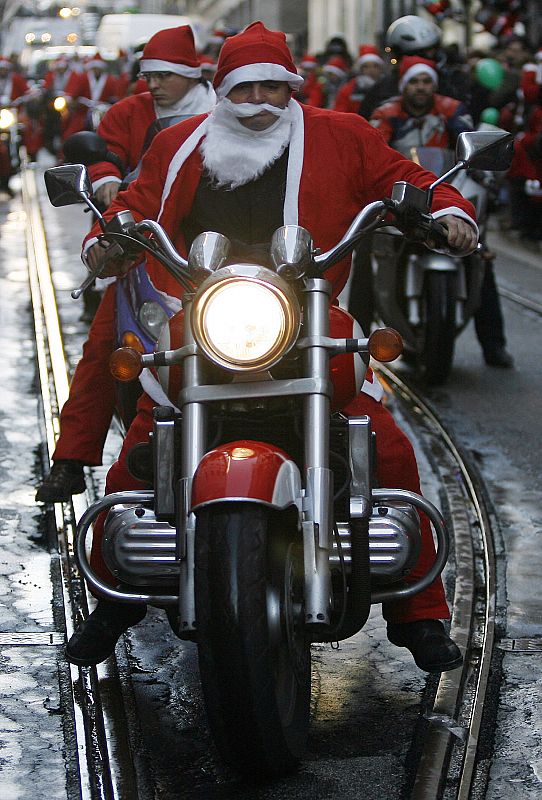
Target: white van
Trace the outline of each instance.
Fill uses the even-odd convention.
[[[147,42],[151,36],[161,30],[189,24],[192,28],[197,49],[202,50],[206,45],[210,26],[201,17],[192,17],[164,14],[124,13],[122,14],[107,14],[102,17],[96,35],[96,45],[101,55],[116,57],[121,49],[127,51]]]

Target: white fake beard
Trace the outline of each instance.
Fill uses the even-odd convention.
[[[223,98],[217,104],[209,116],[205,137],[201,145],[204,167],[212,179],[213,186],[233,189],[256,179],[275,161],[281,156],[288,145],[291,137],[292,115],[289,107],[282,109],[265,103],[256,105],[248,103],[234,104],[227,98]],[[263,110],[269,111],[279,118],[266,130],[254,131],[242,126],[239,118],[253,116]]]

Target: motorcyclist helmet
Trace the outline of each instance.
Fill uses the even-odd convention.
[[[436,24],[415,15],[406,15],[395,20],[389,27],[386,34],[386,45],[400,55],[409,54],[417,54],[431,48],[437,47],[441,40],[441,31]]]

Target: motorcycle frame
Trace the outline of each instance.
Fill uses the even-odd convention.
[[[175,516],[177,552],[180,568],[178,594],[163,594],[128,592],[111,588],[94,574],[87,558],[85,540],[92,521],[101,513],[118,504],[151,505],[159,517],[158,505],[163,505],[167,516],[174,510],[175,502],[170,492],[160,492],[173,473],[172,448],[172,421],[155,425],[155,459],[156,491],[125,491],[106,496],[88,509],[77,524],[76,557],[84,577],[96,591],[116,601],[149,603],[159,607],[176,606],[179,613],[179,636],[192,639],[196,631],[194,582],[196,518],[193,496],[194,477],[203,458],[214,451],[206,451],[209,402],[277,396],[303,396],[304,430],[312,432],[304,439],[305,489],[281,492],[281,506],[274,506],[269,496],[218,496],[209,485],[206,497],[198,496],[198,508],[213,502],[240,501],[258,502],[279,509],[296,506],[303,543],[305,583],[305,625],[322,632],[313,634],[314,640],[327,640],[330,629],[332,593],[330,561],[334,520],[333,497],[333,476],[329,466],[329,441],[332,386],[329,375],[329,360],[339,341],[329,338],[329,306],[332,286],[323,278],[310,278],[304,284],[304,336],[296,345],[304,351],[304,373],[302,377],[285,380],[257,380],[215,385],[205,383],[206,364],[194,340],[190,322],[191,295],[184,295],[184,343],[182,349],[183,385],[176,404],[182,411],[182,442],[180,448],[180,477],[175,488],[177,506]],[[412,596],[429,586],[443,569],[448,556],[449,544],[446,526],[438,509],[420,495],[405,490],[372,488],[368,477],[371,472],[370,425],[359,424],[362,418],[356,418],[351,429],[354,445],[350,494],[350,516],[369,519],[374,505],[404,501],[424,511],[433,523],[437,538],[437,558],[427,574],[411,584],[385,587],[371,593],[370,604]],[[357,629],[361,628],[367,616],[361,612]],[[262,449],[277,450],[274,446],[259,442]],[[290,484],[300,488],[303,483],[300,477]],[[291,460],[288,465],[299,474],[297,466]],[[277,471],[267,483],[280,479]],[[346,638],[337,632],[332,638]]]

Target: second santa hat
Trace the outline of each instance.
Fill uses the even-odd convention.
[[[406,56],[400,61],[399,73],[400,77],[399,82],[399,90],[402,92],[406,84],[417,75],[422,73],[426,73],[430,75],[434,84],[438,86],[438,77],[437,66],[434,61],[417,56]]]
[[[171,72],[189,78],[201,78],[201,69],[196,51],[193,31],[189,25],[185,25],[160,31],[151,37],[144,47],[140,63],[140,69],[141,73],[150,72]]]

